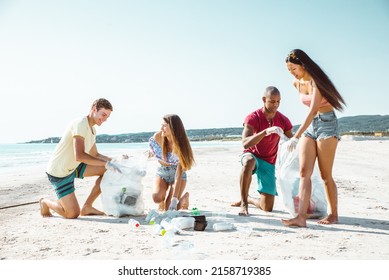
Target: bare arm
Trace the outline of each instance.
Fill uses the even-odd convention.
[[[110,161],[113,159],[109,157],[104,155],[100,154],[97,149],[96,145],[95,143],[91,149],[89,154],[92,155],[92,156],[105,161]]]
[[[83,137],[79,136],[75,136],[73,139],[73,145],[75,156],[76,161],[85,163],[90,165],[99,166],[105,166],[106,162],[111,160],[108,157],[98,154],[97,150],[96,145],[93,146],[91,150],[91,154],[86,153],[85,150],[85,141]]]
[[[285,131],[284,133],[288,138],[292,138],[293,136],[292,130],[288,130],[290,131]]]
[[[303,122],[297,131],[294,136],[297,138],[300,138],[302,134],[309,126],[316,115],[318,111],[320,105],[323,98],[321,94],[316,86],[316,85],[313,81],[312,88],[313,86],[312,93],[313,91],[312,96],[313,95],[311,104],[309,109],[308,114]]]
[[[261,131],[255,134],[253,129],[250,125],[246,124],[244,124],[244,128],[242,134],[242,143],[244,148],[246,149],[251,147],[259,143],[266,135],[266,130]]]
[[[175,197],[179,199],[182,194],[181,188],[182,186],[182,178],[183,170],[181,164],[178,164],[175,176],[174,190],[173,197]]]

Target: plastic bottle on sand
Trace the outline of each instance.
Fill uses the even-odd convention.
[[[153,232],[156,234],[163,236],[165,234],[166,230],[159,224],[154,224],[153,227]]]
[[[192,229],[194,228],[195,218],[193,217],[176,217],[171,220],[171,223],[174,228],[183,229]]]
[[[213,225],[213,230],[216,231],[225,231],[234,229],[234,228],[233,224],[226,222],[218,222]]]
[[[159,216],[159,212],[157,210],[153,209],[149,211],[145,219],[146,222],[150,224],[154,224],[155,223],[155,219],[152,218],[154,218],[158,216]]]
[[[128,223],[132,229],[134,229],[139,228],[140,224],[137,220],[133,219],[130,219],[128,222]]]
[[[173,230],[164,230],[164,232],[162,236],[161,243],[162,247],[164,248],[168,248],[173,246],[174,244],[174,236],[175,234]]]

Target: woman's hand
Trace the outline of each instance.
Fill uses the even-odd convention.
[[[296,147],[298,143],[298,141],[299,139],[295,137],[292,137],[287,143],[287,148],[288,152],[292,152]]]
[[[172,197],[168,210],[177,210],[177,206],[179,201],[177,198],[178,197]]]

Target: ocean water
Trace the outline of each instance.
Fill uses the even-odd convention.
[[[28,169],[46,166],[49,160],[51,155],[57,144],[40,143],[42,144],[0,144],[0,175],[6,172],[23,169],[28,170]],[[97,143],[97,148],[100,153],[111,157],[115,157],[124,154],[133,155],[140,154],[148,149],[148,143]],[[208,147],[237,146],[242,144],[239,142],[210,141],[208,142],[191,142],[192,148]]]

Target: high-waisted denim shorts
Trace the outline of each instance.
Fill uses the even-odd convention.
[[[338,120],[334,111],[330,111],[325,113],[319,114],[315,116],[311,124],[308,128],[304,133],[304,135],[318,141],[318,140],[332,138],[330,137],[335,137],[340,140],[338,125]]]
[[[160,165],[157,170],[156,175],[157,176],[161,177],[165,182],[169,184],[173,184],[175,181],[175,176],[177,168],[177,166],[176,165],[166,166]],[[183,172],[181,177],[185,182],[187,179],[187,177],[186,172]]]

